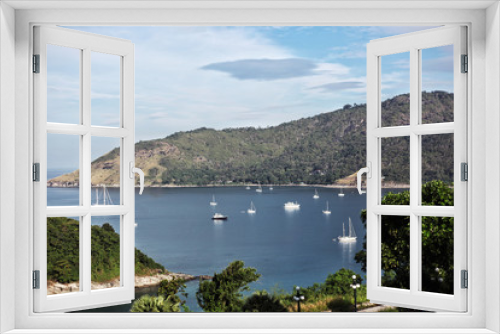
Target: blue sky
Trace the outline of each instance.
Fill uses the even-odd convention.
[[[429,27],[69,27],[73,29],[131,40],[135,44],[136,140],[162,138],[176,132],[208,127],[217,129],[249,126],[264,127],[335,110],[346,104],[366,103],[366,44],[371,40],[425,29]],[[49,68],[53,74],[48,78],[49,94],[48,105],[55,121],[72,122],[70,116],[78,118],[78,75],[75,71],[79,59],[71,55],[73,50],[54,51],[52,66],[49,59]],[[92,123],[96,125],[113,126],[117,123],[118,80],[118,61],[113,56],[94,54],[92,60]],[[425,52],[424,60],[431,75],[423,75],[424,89],[452,91],[451,68],[449,64],[450,48]],[[383,64],[383,98],[408,92],[408,67],[403,58],[398,56]],[[50,167],[70,168],[75,164],[49,152]],[[91,153],[94,159],[113,148],[103,143]],[[64,145],[58,141],[49,146],[53,152],[64,151]]]

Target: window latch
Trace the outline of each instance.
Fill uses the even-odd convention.
[[[362,183],[362,174],[366,173],[367,174],[367,178],[371,178],[371,162],[368,162],[367,165],[369,166],[360,169],[357,173],[357,188],[360,195],[367,192],[361,189]]]
[[[134,167],[134,162],[131,161],[129,164],[129,176],[131,179],[135,179],[135,173],[139,174],[140,180],[140,188],[139,195],[143,195],[142,194],[144,187],[144,173],[141,169]]]

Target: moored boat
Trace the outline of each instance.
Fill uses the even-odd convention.
[[[212,220],[227,220],[228,218],[228,217],[224,215],[219,213],[215,213],[212,218]]]

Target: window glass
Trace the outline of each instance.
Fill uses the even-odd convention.
[[[391,200],[390,196],[381,204],[392,205],[409,205],[410,166],[410,137],[390,137],[388,138],[381,138],[381,182],[382,196],[388,193],[395,194],[405,193],[404,197],[398,196],[396,200]]]
[[[421,50],[421,88],[422,92],[421,99],[421,110],[422,124],[426,124],[448,122],[453,122],[454,118],[454,92],[453,88],[454,82],[453,67],[454,69],[453,50],[453,45],[452,45]]]
[[[80,124],[80,103],[81,89],[80,85],[81,81],[80,73],[81,69],[81,50],[72,48],[47,44],[47,122]]]
[[[92,51],[91,56],[91,120],[92,125],[99,126],[120,127],[120,122],[121,106],[120,102],[121,86],[121,56],[106,54]]]
[[[91,289],[94,290],[106,289],[120,286],[121,268],[121,238],[120,234],[121,228],[121,216],[92,216],[91,237],[91,260],[92,264],[91,275]]]
[[[80,279],[80,217],[48,217],[46,222],[47,224],[47,294],[50,295],[62,294],[81,291],[79,283]]]
[[[80,194],[79,189],[80,185],[79,178],[80,148],[80,136],[76,135],[55,134],[47,133],[47,206],[71,206],[80,205]]]
[[[410,62],[410,57],[409,52],[380,56],[381,68],[381,126],[385,127],[394,126],[410,125],[410,82],[409,78]]]

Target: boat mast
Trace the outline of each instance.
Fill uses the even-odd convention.
[[[103,201],[104,205],[107,205],[106,191],[106,187],[107,186],[103,185]]]

